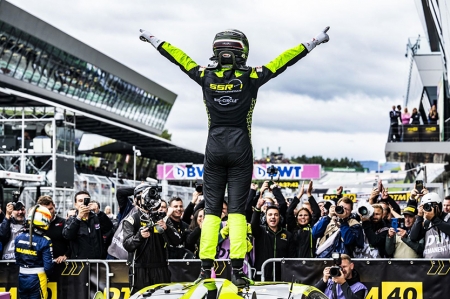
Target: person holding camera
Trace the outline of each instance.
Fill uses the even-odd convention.
[[[321,218],[314,226],[312,232],[313,238],[319,240],[316,252],[317,257],[323,258],[330,257],[333,252],[352,254],[355,247],[363,247],[363,235],[360,223],[352,212],[353,206],[353,202],[350,198],[343,196],[338,202],[336,206],[330,206],[329,213],[328,215]]]
[[[360,277],[358,273],[354,268],[354,265],[349,255],[345,254],[341,254],[334,262],[339,264],[332,267],[325,267],[323,271],[323,278],[316,283],[315,287],[322,291],[328,298],[337,299],[364,299],[366,296],[368,291],[366,286],[360,282]]]
[[[0,240],[3,245],[2,260],[11,260],[15,259],[14,244],[14,240],[24,227],[26,222],[25,216],[26,212],[24,204],[19,200],[8,203],[6,207],[5,216],[0,226]]]
[[[97,215],[89,209],[90,195],[87,191],[79,191],[74,195],[75,207],[77,210],[76,215],[68,218],[63,229],[62,233],[65,238],[70,241],[71,254],[71,258],[76,259],[101,259],[106,251],[103,250],[104,245],[103,236],[109,232],[103,227],[101,227],[101,222]]]
[[[128,251],[128,256],[130,293],[132,295],[144,287],[155,284],[166,282],[171,282],[171,274],[168,268],[168,245],[178,246],[181,242],[181,238],[177,231],[170,225],[167,225],[164,219],[165,214],[159,213],[158,211],[161,201],[159,194],[159,186],[151,185],[147,183],[142,183],[136,187],[134,194],[135,200],[138,210],[134,213],[129,215],[123,222],[123,247]]]
[[[424,195],[421,200],[418,210],[418,215],[412,227],[410,235],[411,240],[418,242],[421,238],[425,238],[425,242],[423,256],[426,258],[450,258],[450,214],[446,213],[442,211],[442,199],[437,193],[431,192]]]
[[[411,240],[409,235],[417,214],[417,208],[414,206],[407,206],[403,211],[403,218],[395,218],[397,219],[390,224],[397,222],[396,227],[390,227],[388,233],[385,244],[386,250],[387,255],[396,258],[417,258],[422,257],[423,252],[424,248],[424,240],[423,238],[416,242]]]
[[[251,143],[251,127],[253,110],[256,104],[258,89],[272,79],[283,73],[286,69],[299,61],[320,44],[328,42],[329,38],[327,34],[328,26],[312,40],[291,48],[267,64],[259,67],[250,67],[246,66],[249,50],[249,42],[244,33],[235,29],[230,29],[217,33],[213,42],[213,64],[207,67],[200,66],[182,51],[169,43],[156,37],[149,32],[141,29],[140,40],[148,42],[158,50],[160,54],[179,67],[187,75],[202,87],[204,101],[208,114],[209,125],[208,138],[205,151],[204,170],[205,219],[201,239],[201,251],[202,268],[199,278],[205,279],[210,277],[218,242],[218,231],[221,224],[221,210],[226,188],[229,196],[228,215],[230,223],[230,257],[233,270],[232,279],[234,283],[242,282],[246,277],[243,271],[243,263],[246,253],[247,224],[245,214],[245,206],[253,170],[253,151]]]

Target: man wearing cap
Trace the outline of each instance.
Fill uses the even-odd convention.
[[[424,240],[423,238],[418,241],[412,241],[409,235],[411,230],[412,225],[414,224],[417,213],[417,208],[414,206],[407,206],[403,211],[403,218],[399,218],[404,220],[404,227],[398,226],[397,231],[392,227],[389,228],[388,234],[386,237],[386,241],[385,246],[387,255],[396,258],[417,258],[422,257],[424,246]]]

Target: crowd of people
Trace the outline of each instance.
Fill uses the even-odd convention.
[[[422,117],[420,113],[417,108],[413,108],[411,115],[407,107],[405,107],[403,111],[401,105],[394,106],[393,104],[392,109],[389,113],[390,121],[390,127],[389,142],[400,142],[403,138],[404,126],[411,125],[420,125]],[[439,117],[436,104],[434,104],[430,109],[426,119],[428,120],[423,124],[438,124]]]
[[[247,237],[242,244],[246,247],[248,264],[258,270],[256,280],[261,273],[261,266],[268,258],[330,258],[333,253],[340,253],[345,261],[351,264],[351,258],[450,258],[450,195],[441,200],[438,194],[428,192],[426,188],[419,190],[411,189],[411,196],[403,212],[380,181],[366,202],[356,204],[342,193],[343,187],[337,188],[337,197],[332,200],[317,200],[313,195],[313,183],[302,185],[295,197],[285,199],[278,184],[266,181],[261,186],[251,183],[246,206]],[[129,187],[116,190],[119,209],[117,216],[113,215],[110,207],[105,208],[106,213],[100,210],[100,204],[91,198],[88,192],[80,191],[74,195],[74,208],[68,211],[65,219],[55,214],[55,204],[50,196],[41,196],[37,202],[39,206],[47,208],[51,215],[51,221],[44,233],[53,243],[53,263],[62,263],[68,259],[127,259],[130,269],[130,286],[134,292],[147,285],[171,280],[166,259],[195,259],[199,257],[200,241],[204,216],[204,202],[202,192],[195,191],[189,204],[184,207],[182,198],[174,197],[167,202],[160,198],[150,184],[142,183],[135,188]],[[21,201],[7,203],[5,211],[0,213],[0,236],[3,260],[16,259],[15,239],[27,227],[26,208]],[[216,259],[228,259],[230,251],[227,203],[225,198],[222,210],[220,231],[217,232],[219,240],[216,255]],[[280,264],[268,263],[264,270],[265,280],[281,280]],[[330,277],[324,269],[324,280],[318,286],[323,286]],[[353,268],[353,276],[343,272],[343,276],[358,277]]]

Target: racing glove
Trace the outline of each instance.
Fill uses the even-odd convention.
[[[149,32],[142,29],[140,29],[141,34],[139,37],[141,41],[148,42],[152,44],[155,48],[158,48],[159,45],[164,42],[153,35]]]
[[[309,52],[310,52],[318,45],[322,43],[325,43],[329,41],[329,37],[326,32],[328,31],[330,27],[328,26],[314,38],[311,41],[304,43],[303,44],[308,51]]]

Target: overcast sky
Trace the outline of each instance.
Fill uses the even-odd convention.
[[[403,104],[410,60],[405,57],[407,40],[424,34],[414,2],[409,0],[348,1],[300,0],[266,1],[262,0],[232,1],[152,1],[82,0],[78,1],[42,0],[38,1],[20,0],[8,0],[16,5],[178,94],[166,125],[175,144],[200,152],[204,151],[207,134],[207,120],[200,87],[160,54],[148,43],[141,42],[138,37],[140,28],[145,29],[185,51],[197,64],[206,65],[212,53],[211,46],[214,34],[228,28],[235,28],[244,32],[250,41],[249,66],[264,65],[287,49],[309,40],[327,26],[332,27],[329,31],[330,42],[319,46],[295,65],[260,89],[253,117],[252,139],[256,157],[260,158],[263,148],[282,152],[289,157],[303,155],[320,155],[330,158],[348,157],[357,160],[385,160],[384,150],[389,128],[388,112],[394,104]]]

